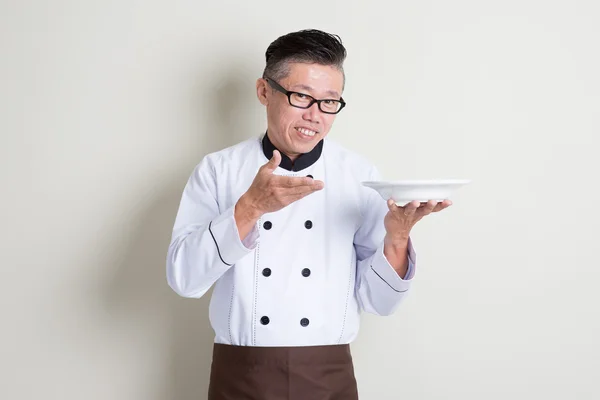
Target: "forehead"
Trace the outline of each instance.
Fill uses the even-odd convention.
[[[344,84],[344,77],[342,71],[332,66],[326,66],[318,64],[296,63],[290,63],[288,76],[281,81],[288,90],[306,92],[317,97],[331,96],[340,97],[342,93]]]

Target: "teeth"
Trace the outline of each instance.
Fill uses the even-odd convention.
[[[317,133],[316,132],[309,130],[308,130],[304,128],[296,128],[297,130],[305,135],[309,136],[313,136]]]

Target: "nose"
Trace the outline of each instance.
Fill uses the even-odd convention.
[[[317,103],[312,104],[309,108],[304,110],[303,117],[304,120],[313,122],[315,123],[319,123],[320,116],[321,112],[319,108]]]

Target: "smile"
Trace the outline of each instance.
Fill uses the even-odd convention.
[[[319,132],[313,131],[305,128],[299,127],[294,128],[299,132],[303,134],[304,135],[312,137],[313,136]]]

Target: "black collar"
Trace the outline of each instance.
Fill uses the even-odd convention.
[[[324,142],[322,138],[318,143],[310,152],[302,154],[293,162],[291,160],[287,155],[280,151],[281,159],[280,167],[289,171],[300,171],[314,164],[319,159],[322,152]],[[263,151],[266,158],[271,159],[273,155],[273,152],[276,148],[268,137],[268,133],[265,133],[262,142]]]

